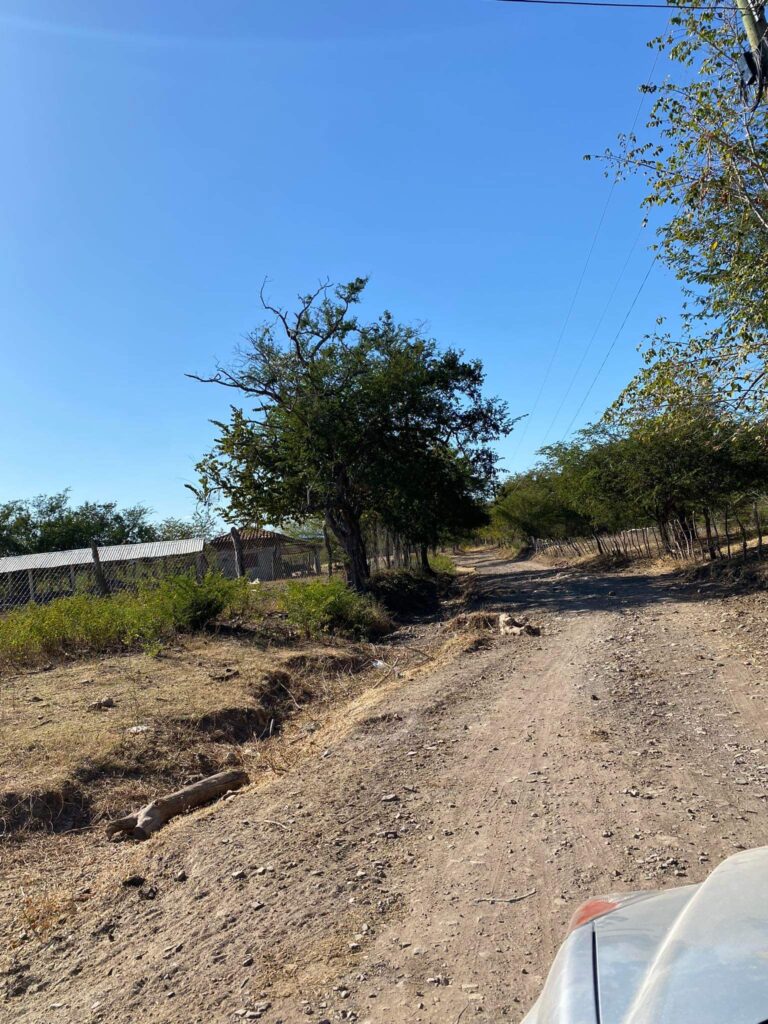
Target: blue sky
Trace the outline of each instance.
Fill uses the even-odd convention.
[[[266,276],[273,300],[287,304],[319,280],[371,275],[364,316],[389,307],[401,321],[426,321],[433,336],[484,360],[490,391],[507,398],[513,414],[533,413],[500,448],[509,471],[529,466],[539,445],[562,437],[650,264],[650,230],[640,240],[578,375],[573,377],[642,222],[640,181],[617,186],[559,350],[553,354],[610,187],[596,162],[583,162],[583,153],[601,151],[631,125],[654,58],[645,41],[665,26],[665,12],[547,8],[478,0],[327,0],[167,0],[124,4],[79,0],[0,0],[0,119],[5,155],[0,167],[0,320],[5,428],[0,438],[0,500],[72,487],[74,498],[148,503],[159,515],[188,514],[192,502],[184,487],[214,435],[208,419],[225,415],[230,395],[184,378],[227,358],[243,334],[259,322],[258,288]],[[679,286],[656,266],[575,426],[597,417],[638,366],[637,344],[659,315],[676,313]]]

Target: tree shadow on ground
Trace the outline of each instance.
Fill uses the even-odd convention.
[[[740,588],[731,580],[697,580],[684,577],[678,568],[659,574],[584,571],[579,566],[551,567],[534,562],[523,563],[502,559],[493,554],[465,556],[464,564],[476,569],[482,581],[473,600],[474,606],[499,610],[541,610],[582,614],[591,612],[640,609],[654,604],[687,601],[696,602],[725,596]]]

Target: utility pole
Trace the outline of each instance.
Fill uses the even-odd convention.
[[[768,89],[768,23],[765,18],[764,7],[753,0],[736,0],[750,47],[751,52],[744,54],[743,80],[745,87],[755,86],[755,107],[763,99]]]

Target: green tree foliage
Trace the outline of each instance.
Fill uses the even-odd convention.
[[[679,12],[672,15],[668,32],[652,42],[668,55],[675,69],[671,78],[658,87],[646,138],[622,137],[620,152],[606,154],[619,171],[644,173],[648,186],[646,205],[671,211],[659,234],[659,256],[685,284],[686,300],[681,334],[657,333],[645,352],[646,366],[622,396],[618,408],[635,410],[650,401],[658,410],[665,402],[683,400],[691,391],[708,390],[734,408],[764,411],[768,395],[766,372],[768,353],[768,102],[755,106],[742,94],[739,58],[747,44],[738,13],[721,8],[687,10],[678,2]]]
[[[156,523],[150,522],[151,509],[141,504],[122,509],[114,502],[86,502],[76,506],[71,503],[69,490],[53,495],[40,495],[30,499],[17,499],[0,504],[0,556],[66,550],[88,547],[93,539],[101,545],[125,544],[201,537],[210,538],[215,533],[217,521],[211,509],[199,506],[189,520],[171,517]]]
[[[497,533],[528,544],[537,537],[561,538],[590,532],[589,519],[574,509],[566,497],[563,476],[554,465],[542,465],[524,473],[516,474],[502,484],[491,511],[491,518]]]
[[[421,544],[435,541],[439,523],[464,521],[481,514],[478,509],[494,482],[496,458],[490,444],[511,427],[504,403],[482,396],[482,365],[451,349],[444,351],[414,328],[397,324],[388,312],[372,323],[360,324],[350,309],[359,302],[366,282],[361,278],[335,288],[325,285],[300,299],[298,311],[292,315],[261,300],[273,317],[252,333],[233,368],[218,367],[214,377],[195,377],[238,391],[252,408],[233,407],[228,423],[216,423],[219,433],[213,449],[198,465],[201,482],[198,497],[217,495],[223,500],[223,514],[231,520],[279,523],[321,516],[344,551],[351,584],[365,590],[369,572],[361,523],[364,513],[376,513],[385,524]]]
[[[156,539],[156,530],[149,521],[150,510],[141,504],[120,510],[115,502],[102,503],[86,502],[78,506],[71,505],[68,490],[51,496],[41,495],[28,500],[13,500],[0,505],[0,554],[8,555],[63,550],[87,547],[94,538],[103,545],[139,542]]]
[[[695,536],[694,518],[703,519],[709,535],[712,518],[726,512],[740,523],[768,490],[768,423],[739,417],[690,401],[685,408],[669,409],[654,416],[641,416],[619,425],[600,423],[581,432],[572,443],[555,445],[543,451],[544,461],[539,468],[505,483],[491,513],[498,523],[506,523],[517,537],[561,538],[657,524],[664,542],[671,548],[670,527],[690,538]]]

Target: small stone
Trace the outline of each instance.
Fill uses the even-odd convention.
[[[398,794],[393,793],[389,793],[391,794],[386,794],[381,797],[381,802],[395,802],[399,800]]]
[[[185,870],[182,869],[178,871],[174,877],[175,882],[183,882],[187,880],[188,876]]]
[[[114,708],[116,705],[114,700],[111,696],[107,696],[94,702],[89,705],[89,710],[98,711]]]
[[[142,886],[146,881],[145,877],[138,874],[132,874],[123,879],[121,884],[125,887],[133,887],[138,888]]]
[[[238,869],[232,872],[231,877],[236,880],[241,880],[246,878],[246,873],[244,869]]]

